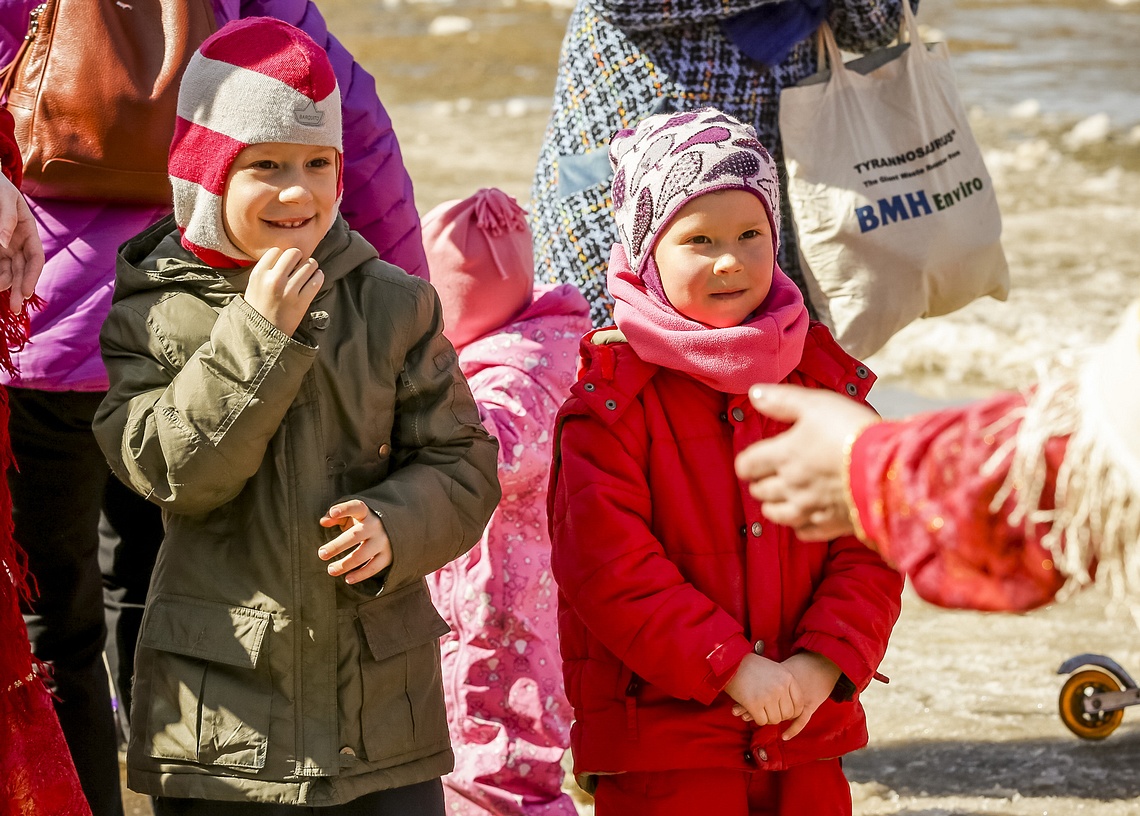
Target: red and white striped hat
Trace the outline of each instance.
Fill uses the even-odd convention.
[[[271,142],[329,146],[342,153],[342,120],[340,91],[328,56],[305,32],[275,18],[253,17],[226,24],[206,40],[190,60],[180,85],[175,133],[171,145],[168,167],[174,193],[174,211],[183,246],[211,266],[225,268],[248,266],[253,260],[231,242],[225,230],[222,205],[228,173],[238,154],[248,145]],[[341,189],[341,160],[338,164],[338,194]]]

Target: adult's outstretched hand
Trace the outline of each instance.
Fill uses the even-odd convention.
[[[753,387],[748,395],[754,408],[769,417],[793,425],[784,433],[752,444],[738,455],[735,464],[737,476],[749,483],[749,492],[763,504],[762,512],[770,521],[793,528],[799,538],[812,541],[827,540],[855,531],[846,495],[846,449],[853,436],[879,418],[873,410],[837,393],[788,385],[763,385]]]
[[[36,223],[30,209],[19,190],[4,176],[0,174],[0,291],[8,290],[10,307],[14,313],[19,313],[25,303],[32,295],[44,264],[44,254]]]

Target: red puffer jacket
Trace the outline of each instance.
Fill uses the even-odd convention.
[[[597,331],[582,340],[582,373],[560,415],[548,502],[553,544],[552,569],[560,590],[560,634],[567,694],[576,712],[571,741],[577,773],[597,773],[709,767],[774,770],[855,750],[867,742],[865,718],[856,693],[872,680],[900,608],[901,577],[853,537],[823,543],[800,543],[789,529],[768,523],[732,469],[735,455],[752,441],[776,434],[787,427],[756,414],[745,397],[722,394],[681,373],[643,362],[627,344],[598,345]],[[833,659],[845,676],[799,736],[785,743],[778,738],[785,725],[757,728],[730,714],[733,701],[722,690],[743,658],[758,642],[765,657],[779,661],[804,649]],[[787,381],[864,397],[874,376],[841,350],[824,327],[812,325],[801,363]]]

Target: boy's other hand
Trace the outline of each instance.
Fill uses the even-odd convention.
[[[341,527],[342,533],[318,549],[318,557],[326,561],[348,553],[328,566],[328,573],[333,576],[344,576],[346,583],[354,584],[375,576],[392,564],[393,559],[390,542],[380,518],[362,500],[352,500],[332,506],[319,523],[324,527]]]
[[[802,692],[803,708],[782,735],[783,740],[790,740],[804,729],[817,709],[830,695],[841,673],[837,665],[828,658],[820,654],[808,651],[803,651],[791,656],[781,664],[795,677]]]
[[[799,716],[803,708],[803,696],[796,678],[785,665],[754,654],[747,654],[743,659],[736,673],[723,690],[739,703],[733,707],[733,714],[761,726],[788,720]]]
[[[290,336],[297,330],[309,307],[324,281],[324,275],[313,258],[304,259],[300,250],[293,248],[285,249],[271,248],[254,264],[244,296],[247,303],[282,332]]]

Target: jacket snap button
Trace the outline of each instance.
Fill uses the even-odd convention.
[[[742,526],[739,531],[741,536],[744,537],[747,535],[748,530],[746,526]]]
[[[350,747],[346,746],[340,750],[340,754],[350,756],[356,756],[355,751]]]
[[[858,366],[855,370],[856,375],[861,379],[866,379],[869,375],[869,371],[866,367],[862,366]]]
[[[756,537],[760,537],[763,531],[763,525],[759,522],[753,522],[751,526],[751,531],[752,535]]]
[[[755,759],[759,761],[766,761],[768,758],[766,751],[763,749],[757,749],[755,752]]]
[[[853,383],[848,383],[846,386],[846,390],[848,394],[852,396],[856,396],[858,392],[858,387]]]
[[[327,311],[315,311],[310,313],[310,326],[314,329],[319,330],[323,330],[328,327],[330,320],[329,315]]]
[[[384,443],[379,446],[377,453],[380,458],[386,458],[390,455],[391,451],[391,447],[388,443]]]
[[[593,383],[586,382],[583,387],[587,392],[591,392],[595,391],[596,387]]]
[[[745,416],[743,409],[737,407],[732,410],[733,419],[739,422],[743,421]]]
[[[759,656],[762,656],[765,648],[765,642],[762,640],[757,640],[753,646],[753,653]]]
[[[616,401],[610,399],[605,401],[605,407],[611,411],[616,409],[617,405]]]

